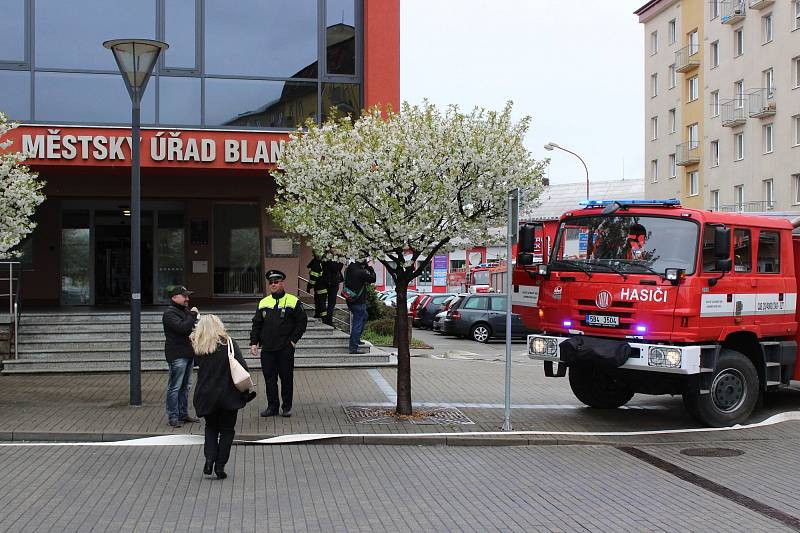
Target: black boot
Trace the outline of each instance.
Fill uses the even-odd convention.
[[[203,473],[206,475],[211,475],[214,464],[214,460],[208,460],[208,458],[205,462],[203,469]]]
[[[223,479],[227,478],[227,474],[224,470],[224,465],[219,464],[215,464],[214,466],[214,470],[216,474],[216,475],[219,479]]]

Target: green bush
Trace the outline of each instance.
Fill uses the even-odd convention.
[[[366,329],[371,331],[378,335],[384,335],[393,336],[394,332],[394,319],[383,318],[385,319],[381,319],[368,322],[366,326]]]
[[[378,299],[376,290],[373,284],[367,284],[367,311],[368,315],[367,320],[370,321],[378,320],[386,318],[386,310],[390,308],[384,304]]]

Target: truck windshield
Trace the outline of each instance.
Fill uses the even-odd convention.
[[[689,220],[675,218],[635,215],[575,216],[562,222],[559,227],[551,269],[556,270],[600,272],[614,272],[628,274],[663,274],[668,267],[684,269],[687,275],[694,273],[698,238],[698,224]]]
[[[489,285],[489,270],[479,270],[473,272],[473,285]]]

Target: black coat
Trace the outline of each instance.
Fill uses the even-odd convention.
[[[361,304],[366,303],[367,297],[367,293],[365,286],[376,281],[376,275],[374,269],[365,262],[355,262],[348,265],[344,275],[344,285],[359,294],[357,298],[349,303],[356,304]]]
[[[165,354],[168,362],[172,362],[177,359],[182,358],[193,358],[194,354],[189,336],[192,332],[196,320],[197,314],[190,311],[184,306],[171,302],[170,306],[166,309],[162,317],[165,337]]]
[[[219,345],[215,352],[197,357],[196,361],[199,367],[195,389],[193,403],[197,415],[203,417],[224,410],[238,410],[246,405],[245,394],[237,390],[232,380],[227,352],[227,343]],[[233,341],[234,357],[245,369],[249,370],[241,354],[238,344]]]

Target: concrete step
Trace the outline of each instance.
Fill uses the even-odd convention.
[[[58,334],[91,333],[122,333],[129,334],[130,329],[128,323],[88,323],[82,324],[32,325],[20,326],[19,337],[29,337],[35,335],[41,335],[52,336]],[[242,333],[248,336],[251,328],[251,322],[237,324],[226,324],[226,329],[233,334]],[[141,334],[159,334],[163,339],[163,328],[162,323],[156,324],[141,324]],[[321,332],[340,331],[329,326],[319,323],[309,323],[306,332]]]
[[[130,345],[127,340],[111,341],[104,340],[64,342],[57,339],[48,342],[20,343],[18,350],[20,357],[36,356],[42,353],[78,353],[112,351],[129,351]],[[349,337],[324,337],[310,338],[304,337],[297,345],[298,350],[310,349],[319,347],[340,346],[348,347]],[[140,344],[143,351],[164,351],[164,343],[163,338],[159,340],[152,340],[142,339]],[[243,348],[247,348],[250,344],[247,338],[238,338],[234,340]]]
[[[59,373],[125,372],[130,372],[129,360],[125,358],[103,358],[105,359],[55,360],[40,361],[36,360],[4,360],[2,374]],[[342,353],[332,353],[324,355],[313,355],[302,357],[295,357],[295,368],[371,368],[383,366],[396,366],[396,360],[388,354],[380,353],[354,354]],[[142,371],[166,371],[168,367],[166,361],[162,359],[142,359]],[[246,358],[247,365],[252,371],[261,369],[259,358]]]
[[[76,344],[75,349],[81,349],[80,343],[111,343],[128,342],[130,338],[128,331],[85,332],[74,330],[70,332],[62,332],[55,334],[21,334],[19,338],[20,350],[24,347],[29,351],[55,344]],[[301,339],[301,344],[310,343],[333,339],[349,339],[348,335],[336,330],[324,329],[307,330]],[[164,340],[163,331],[146,331],[141,334],[141,342],[157,342],[163,346]],[[245,331],[231,331],[232,336],[237,342],[247,344],[249,340],[249,329]]]
[[[131,316],[127,313],[66,313],[36,314],[23,313],[20,318],[20,326],[34,325],[81,324],[85,323],[102,324],[116,324],[123,323],[128,324]],[[254,312],[220,312],[216,313],[225,324],[242,323],[251,323]],[[141,313],[140,320],[141,324],[161,324],[162,313],[151,313]],[[322,323],[315,319],[309,317],[309,323]]]

